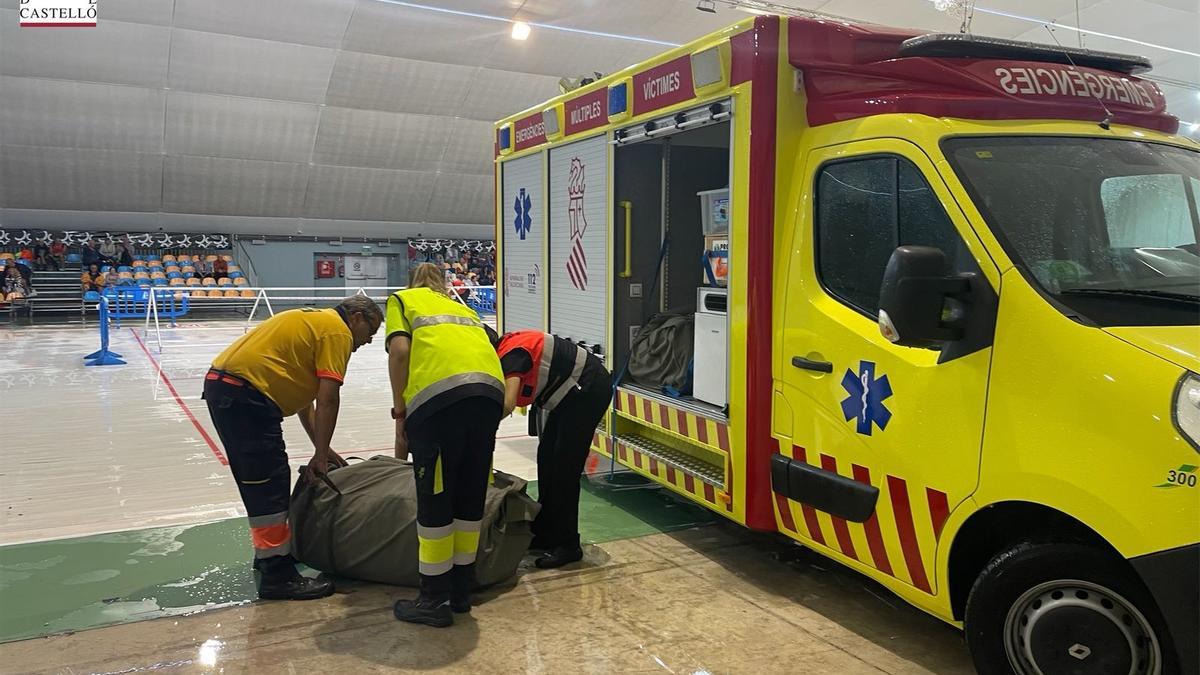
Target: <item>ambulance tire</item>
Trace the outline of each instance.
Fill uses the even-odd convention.
[[[978,576],[970,592],[964,616],[965,637],[979,675],[1022,675],[1038,672],[1029,665],[1014,667],[1010,655],[1027,665],[1032,657],[1043,673],[1151,673],[1173,675],[1179,672],[1174,648],[1158,608],[1139,580],[1108,553],[1081,543],[1022,541],[997,554]],[[1029,646],[1024,642],[1023,629],[1029,630]],[[1139,646],[1133,650],[1125,647],[1131,641]]]

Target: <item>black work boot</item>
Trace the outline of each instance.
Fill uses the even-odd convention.
[[[334,586],[331,580],[321,575],[315,578],[309,578],[302,575],[296,570],[294,557],[289,555],[254,560],[254,568],[256,572],[258,594],[261,599],[292,600],[308,600],[326,597],[334,593]]]
[[[399,620],[411,623],[421,624],[439,628],[451,626],[454,622],[451,604],[448,598],[435,598],[423,594],[413,601],[405,599],[397,601],[394,606],[394,616]]]
[[[535,560],[535,566],[541,569],[548,569],[561,567],[568,564],[582,560],[583,555],[581,547],[578,544],[573,546],[557,546],[544,555]]]

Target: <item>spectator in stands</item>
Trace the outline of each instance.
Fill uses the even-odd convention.
[[[123,266],[131,266],[133,262],[133,256],[131,251],[125,243],[120,243],[118,249],[117,260],[116,264]]]
[[[93,262],[81,276],[81,284],[83,292],[92,291],[102,291],[106,282],[105,276],[99,270],[99,265]]]
[[[118,269],[119,268],[110,266],[107,272],[103,274],[104,278],[104,286],[109,286],[114,287],[120,285],[120,279]]]
[[[19,270],[17,265],[6,267],[6,271],[3,279],[3,284],[0,288],[0,300],[7,302],[11,302],[29,297],[30,293],[30,286]]]
[[[17,259],[26,261],[27,263],[32,264],[34,259],[34,251],[27,245],[20,249],[17,255]]]
[[[118,251],[116,243],[111,239],[106,239],[100,246],[98,251],[101,257],[102,261],[108,264],[116,264]]]
[[[195,269],[196,276],[202,278],[213,277],[213,264],[207,261],[206,257],[197,256],[197,259],[191,264]]]
[[[29,286],[32,291],[33,281],[32,283],[33,273],[32,262],[25,258],[17,258],[15,261],[16,267],[28,286]]]
[[[47,271],[49,264],[49,247],[43,242],[40,241],[35,244],[33,251],[34,257],[33,259],[34,267],[37,271]]]
[[[82,264],[85,270],[100,263],[101,257],[100,252],[96,249],[95,240],[88,240],[85,244],[82,250]]]
[[[52,242],[49,248],[50,252],[49,261],[54,267],[56,271],[62,270],[66,262],[65,258],[67,249],[66,244],[59,240]]]
[[[218,257],[217,260],[212,263],[212,277],[219,280],[228,276],[228,264],[223,257]]]

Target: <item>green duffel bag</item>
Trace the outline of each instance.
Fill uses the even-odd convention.
[[[377,456],[329,472],[328,483],[306,481],[303,467],[291,498],[290,517],[295,558],[313,568],[343,577],[415,588],[419,583],[415,485],[411,464],[391,457]],[[483,587],[512,578],[532,539],[530,526],[541,506],[526,494],[526,480],[497,471],[486,497],[475,575]]]

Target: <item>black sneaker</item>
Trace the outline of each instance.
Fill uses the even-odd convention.
[[[535,566],[541,569],[546,569],[557,568],[575,562],[582,560],[583,555],[581,547],[576,546],[574,547],[557,547],[548,553],[540,557],[535,560]]]
[[[415,600],[398,600],[394,606],[394,616],[399,620],[411,623],[421,624],[439,628],[451,626],[454,622],[450,602],[443,600],[432,600],[419,597]]]
[[[471,613],[472,603],[469,595],[460,595],[456,594],[451,596],[450,603],[450,607],[453,613],[458,614],[466,614]]]

